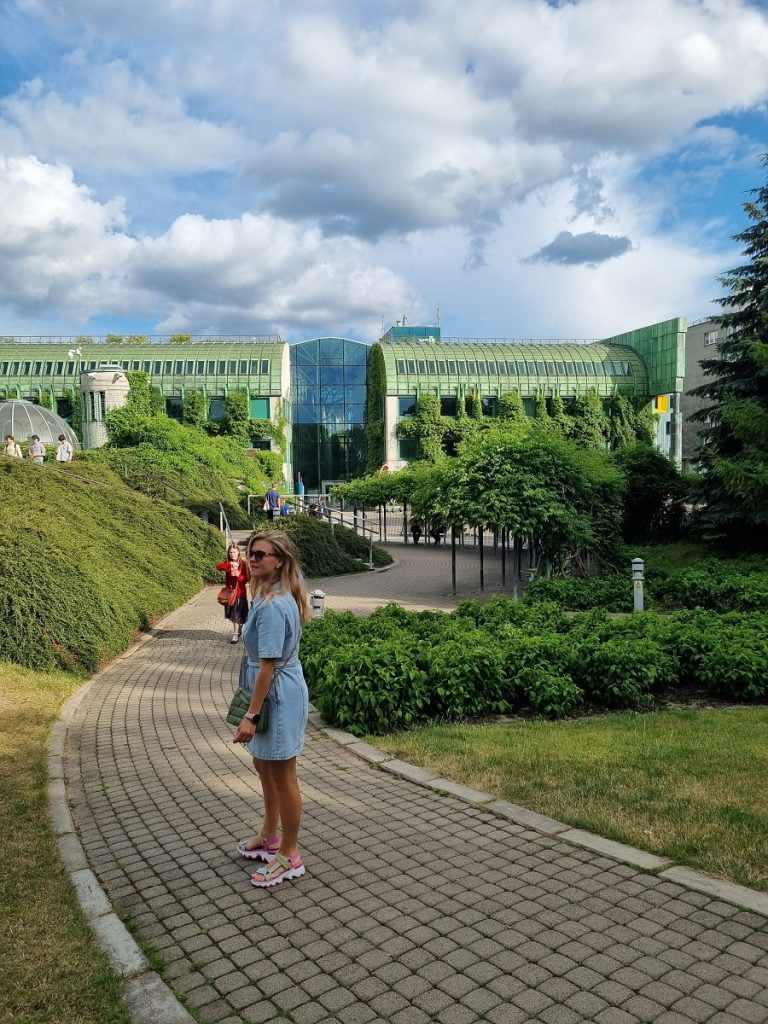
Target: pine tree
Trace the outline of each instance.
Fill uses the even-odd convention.
[[[727,337],[718,347],[717,357],[701,361],[705,376],[712,378],[690,393],[712,401],[691,418],[703,423],[702,444],[697,454],[703,474],[695,495],[702,506],[695,519],[706,536],[753,548],[768,547],[768,370],[768,183],[750,191],[755,198],[742,205],[752,224],[733,238],[744,243],[743,255],[750,261],[720,277],[720,282],[730,293],[718,300],[725,311],[718,319]],[[768,167],[768,153],[762,161]]]

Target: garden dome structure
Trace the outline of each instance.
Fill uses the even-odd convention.
[[[19,442],[26,442],[36,433],[45,445],[55,445],[59,435],[63,433],[75,449],[80,447],[77,437],[71,427],[65,420],[48,409],[25,400],[15,399],[0,402],[0,438],[10,434]]]

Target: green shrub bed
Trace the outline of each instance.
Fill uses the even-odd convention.
[[[310,578],[357,573],[368,570],[369,543],[352,530],[336,524],[332,527],[328,523],[303,514],[285,516],[272,523],[265,520],[258,522],[257,529],[278,529],[290,535],[297,547],[303,572]],[[391,564],[393,559],[386,550],[373,545],[373,561],[375,568]]]
[[[60,472],[54,467],[37,467],[13,459],[0,462],[0,529],[5,542],[0,549],[0,659],[38,670],[90,671],[125,648],[142,628],[191,597],[205,582],[220,579],[214,565],[222,558],[221,534],[187,511],[162,501],[152,500],[112,480],[110,471],[102,470],[102,482],[86,482],[77,472]]]
[[[757,612],[683,611],[664,616],[651,612],[616,620],[603,610],[566,615],[558,605],[539,602],[527,606],[500,596],[483,603],[473,600],[462,602],[453,613],[409,612],[394,604],[378,610],[367,619],[329,612],[309,624],[302,639],[302,660],[312,698],[327,720],[357,735],[380,734],[425,720],[443,721],[494,714],[531,713],[553,718],[600,709],[648,709],[663,694],[681,686],[696,685],[715,697],[736,701],[768,701],[768,618]]]
[[[669,570],[656,566],[646,568],[645,606],[669,609],[707,609],[721,612],[734,611],[768,611],[768,571],[760,564],[753,567],[739,563],[735,565],[708,559],[693,569]],[[568,610],[577,611],[597,608],[611,612],[632,612],[633,591],[629,568],[625,572],[590,578],[540,579],[532,581],[526,589],[524,600],[527,604],[554,602]]]

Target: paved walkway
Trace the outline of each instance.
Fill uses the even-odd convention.
[[[378,770],[313,726],[299,767],[305,804],[301,844],[309,873],[301,880],[261,892],[247,884],[252,865],[235,857],[235,840],[251,833],[259,818],[258,787],[244,752],[229,743],[231,732],[222,720],[240,651],[229,643],[213,587],[167,618],[159,634],[99,674],[73,714],[67,737],[67,790],[73,816],[88,859],[113,904],[136,925],[168,963],[168,976],[202,1021],[386,1024],[521,1024],[535,1021],[547,1024],[764,1024],[768,1019],[768,937],[765,918],[469,804]],[[449,606],[450,580],[438,553],[400,549],[401,565],[385,573],[321,581],[331,607],[370,608],[376,600],[412,597],[416,605]]]

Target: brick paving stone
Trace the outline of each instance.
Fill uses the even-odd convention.
[[[168,978],[214,1021],[270,1021],[292,1017],[296,1024],[428,1024],[470,1024],[480,1018],[489,1024],[628,1024],[645,1020],[658,1024],[768,1024],[768,942],[765,918],[492,813],[380,771],[311,726],[299,771],[305,792],[302,844],[309,870],[305,878],[259,894],[247,885],[250,866],[234,859],[233,837],[249,834],[258,818],[259,785],[243,751],[234,750],[220,716],[240,657],[227,643],[212,589],[168,617],[157,636],[101,671],[73,714],[67,746],[67,789],[81,842],[110,899],[135,921],[168,962]],[[400,565],[386,573],[321,583],[332,604],[369,610],[378,598],[444,589],[432,606],[451,607],[449,562],[444,552],[399,550]],[[467,855],[482,866],[483,881],[469,889],[461,884]],[[181,714],[186,739],[173,745],[163,740]],[[121,743],[113,750],[102,741],[121,722]],[[418,833],[424,857],[415,861],[409,845]]]

